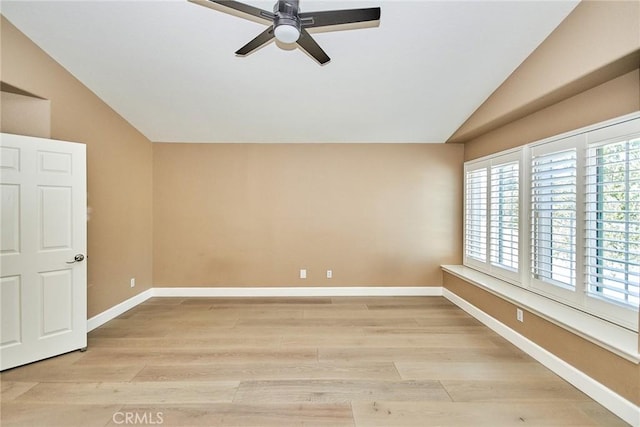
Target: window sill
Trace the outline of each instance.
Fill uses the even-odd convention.
[[[460,265],[443,265],[442,269],[447,272],[525,309],[530,312],[604,348],[636,364],[640,364],[640,354],[638,350],[638,333],[555,301],[530,291],[511,284],[468,267]]]

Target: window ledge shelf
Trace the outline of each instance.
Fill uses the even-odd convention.
[[[638,333],[555,301],[525,289],[518,287],[486,274],[462,265],[443,265],[442,269],[447,272],[523,308],[540,317],[574,333],[636,364],[640,364],[640,353],[638,349]]]

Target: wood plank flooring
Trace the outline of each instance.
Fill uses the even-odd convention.
[[[1,373],[1,426],[107,426],[124,425],[213,426],[599,426],[613,427],[627,424],[441,297],[394,297],[342,298],[153,298],[91,332],[86,353],[75,352]]]

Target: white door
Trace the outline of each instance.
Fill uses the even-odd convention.
[[[0,307],[1,313],[0,348],[0,370],[6,369],[86,347],[87,322],[86,311],[86,164],[85,144],[81,144],[0,133],[0,194],[1,198],[0,275]]]

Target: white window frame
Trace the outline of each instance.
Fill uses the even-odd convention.
[[[522,257],[519,256],[517,269],[507,268],[492,263],[491,258],[492,235],[491,213],[492,191],[491,192],[492,174],[492,168],[499,166],[516,162],[518,165],[518,180],[519,192],[521,188],[522,176],[521,158],[522,154],[520,150],[510,150],[492,158],[465,163],[464,172],[464,223],[466,228],[467,220],[467,177],[469,173],[483,169],[486,171],[486,192],[485,197],[486,203],[484,216],[486,223],[484,228],[486,233],[484,253],[485,253],[485,260],[483,261],[468,256],[467,246],[466,231],[463,246],[463,252],[464,264],[472,267],[514,284],[519,284],[520,280],[520,272],[522,269]],[[518,237],[518,244],[521,248],[521,230],[519,230]],[[522,216],[518,212],[519,224],[519,229],[521,227]],[[523,204],[519,203],[519,207]]]
[[[520,185],[522,181],[520,175],[520,160],[518,156],[513,156],[513,160],[504,162],[502,157],[500,163],[494,162],[490,168],[489,197],[489,227],[488,234],[490,239],[488,261],[492,267],[500,268],[500,272],[509,275],[515,281],[519,280],[520,257],[520,249],[519,245],[520,239]],[[498,170],[504,169],[503,174]]]
[[[465,164],[464,173],[464,205],[463,220],[465,231],[471,222],[473,223],[472,235],[469,235],[465,232],[463,247],[464,260],[466,264],[482,270],[485,268],[488,258],[487,215],[489,176],[488,168],[489,162],[480,162],[468,167]],[[484,171],[484,185],[480,184],[479,192],[477,189],[478,183],[472,184],[468,181],[472,173]],[[479,210],[484,211],[481,218],[470,218],[469,214],[472,210],[474,213]],[[479,252],[482,252],[483,257],[476,257],[470,254]],[[475,238],[478,233],[484,233],[484,238],[478,239]],[[478,198],[484,198],[484,205],[479,209],[478,204],[482,202]],[[472,185],[474,186],[474,195],[469,194],[469,190]],[[484,195],[478,195],[483,189]]]
[[[595,144],[602,144],[640,133],[640,112],[639,112],[531,143],[514,149],[464,163],[464,203],[463,261],[464,265],[531,292],[548,298],[572,308],[633,331],[638,331],[638,308],[600,297],[589,292],[587,280],[587,219],[587,150]],[[574,289],[570,289],[535,278],[531,271],[532,242],[531,193],[531,162],[532,156],[560,151],[571,148],[576,150],[575,277]],[[491,264],[491,167],[507,162],[519,159],[519,246],[518,272],[509,271]],[[481,262],[466,256],[466,177],[468,172],[483,168],[487,169],[486,262]]]
[[[538,156],[576,150],[576,199],[575,203],[576,209],[575,221],[574,254],[575,259],[573,283],[569,286],[551,279],[546,280],[535,277],[532,270],[532,266],[534,254],[533,245],[529,246],[526,252],[529,262],[528,277],[522,281],[531,288],[542,294],[550,296],[562,302],[568,303],[579,304],[576,300],[576,294],[580,288],[579,279],[580,275],[579,268],[579,244],[581,237],[581,222],[580,211],[581,201],[579,189],[581,162],[580,154],[581,150],[576,147],[580,144],[579,135],[559,140],[528,146],[530,161],[524,165],[531,177],[532,159]],[[530,215],[526,220],[527,230],[531,230],[529,238],[532,239],[533,233],[532,227],[533,223],[531,189],[532,182],[530,177],[526,185],[530,191],[523,203],[528,206]]]
[[[584,259],[585,263],[584,267],[585,275],[585,299],[584,303],[588,311],[593,312],[601,313],[604,317],[616,320],[619,323],[624,323],[628,320],[625,314],[628,310],[628,305],[618,303],[613,300],[604,298],[590,291],[587,274],[589,267],[587,257],[591,248],[589,244],[589,239],[593,236],[585,235],[585,255]],[[588,156],[588,150],[612,143],[623,141],[631,139],[640,138],[640,127],[632,121],[623,123],[617,126],[607,127],[592,132],[587,135],[585,149],[584,149],[586,159]],[[585,232],[590,228],[588,222],[591,219],[587,216],[585,219]],[[585,180],[585,193],[588,193],[590,183]],[[585,200],[585,205],[590,201]],[[635,315],[636,319],[638,315],[636,311]]]

